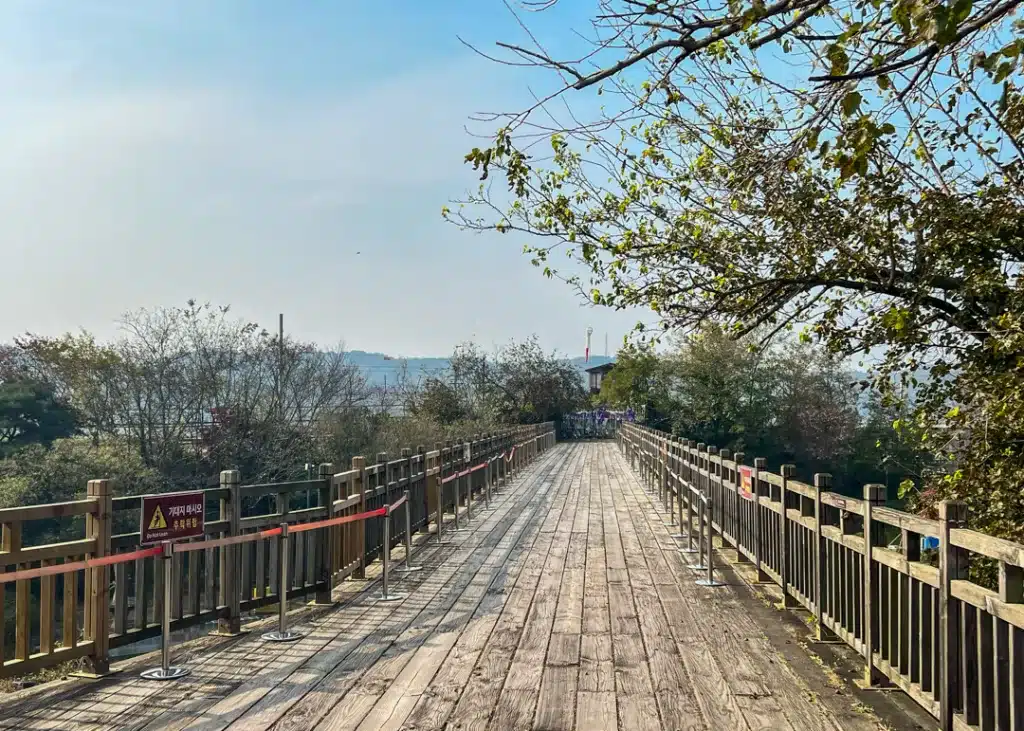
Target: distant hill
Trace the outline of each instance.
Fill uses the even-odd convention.
[[[449,359],[444,357],[426,357],[404,358],[356,350],[345,353],[348,362],[359,367],[364,373],[372,386],[380,386],[397,383],[400,378],[403,365],[407,367],[407,377],[413,382],[425,377],[442,373],[449,367]],[[588,364],[582,356],[570,358],[571,362],[580,370],[581,377],[586,368],[614,361],[611,357],[592,355]]]

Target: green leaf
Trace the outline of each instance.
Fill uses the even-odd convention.
[[[862,96],[858,91],[854,91],[847,94],[843,99],[841,103],[841,107],[844,115],[848,117],[857,112],[862,100]]]

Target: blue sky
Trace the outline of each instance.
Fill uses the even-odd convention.
[[[484,345],[537,334],[546,347],[580,354],[587,324],[595,328],[595,348],[602,351],[605,331],[614,347],[640,315],[585,308],[564,285],[543,279],[521,253],[523,240],[466,234],[440,221],[439,208],[477,181],[460,159],[477,142],[463,129],[474,112],[518,109],[551,79],[483,61],[459,43],[457,34],[490,50],[495,40],[520,40],[514,20],[499,0],[302,2],[258,0],[5,0],[0,5],[0,168],[0,252],[4,273],[0,296],[0,339],[27,331],[54,334],[83,327],[105,337],[114,334],[118,315],[133,308],[177,305],[189,298],[232,305],[237,314],[272,327],[283,311],[289,333],[321,343],[407,355],[447,355],[456,343],[473,338]],[[559,14],[531,16],[531,26],[552,49],[568,49],[570,24],[580,28],[593,3],[579,2]]]

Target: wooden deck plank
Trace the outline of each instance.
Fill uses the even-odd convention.
[[[752,728],[790,728],[835,731],[839,728],[873,728],[872,723],[863,718],[855,719],[851,725],[841,724],[818,703],[810,701],[811,694],[801,692],[802,685],[740,604],[734,591],[727,589],[693,589],[687,602],[676,596],[668,585],[657,587],[664,595],[673,596],[673,604],[681,617],[691,619],[700,632],[704,644],[718,649],[719,662],[745,721]],[[640,537],[640,547],[654,566],[664,563],[679,580],[679,587],[688,587],[696,576],[684,567],[676,551],[656,551],[647,547],[665,544],[665,536],[658,535],[667,530],[652,509],[653,504],[639,483],[633,479],[627,502],[636,501],[632,514]]]
[[[462,729],[485,728],[489,722],[498,695],[525,625],[525,620],[553,540],[553,533],[542,529],[549,521],[545,519],[533,536],[513,585],[506,585],[501,594],[500,610],[482,646],[468,652],[449,666],[456,680],[462,680],[457,693],[448,692],[445,686],[451,674],[439,672],[409,717],[407,727],[416,729],[439,728],[450,717],[450,727]],[[568,500],[568,481],[563,474],[551,491],[550,514],[560,515]],[[567,455],[566,475],[571,474],[573,465],[583,460],[583,451],[575,451]],[[475,646],[476,640],[464,635],[463,640]]]
[[[549,547],[543,570],[532,599],[519,643],[508,670],[494,713],[495,718],[490,727],[496,729],[533,728],[535,711],[546,716],[553,716],[559,711],[550,707],[542,708],[538,705],[545,673],[545,662],[552,632],[573,525],[579,501],[580,479],[573,468],[566,504],[559,515],[549,514],[542,531],[549,528],[554,535]],[[549,693],[544,696],[545,700],[553,700]]]
[[[406,689],[411,679],[423,671],[422,660],[409,664],[426,642],[433,648],[444,642],[433,631],[445,620],[452,620],[451,612],[466,612],[467,603],[456,605],[465,591],[469,590],[469,596],[481,598],[505,555],[518,541],[518,534],[531,526],[531,521],[544,505],[544,494],[538,491],[520,490],[521,500],[504,499],[504,509],[499,509],[482,525],[487,526],[493,521],[501,519],[507,527],[504,531],[480,542],[469,541],[459,548],[465,550],[453,556],[450,569],[459,571],[462,577],[446,594],[446,600],[423,609],[397,639],[396,649],[386,650],[396,637],[385,638],[374,649],[382,655],[388,650],[392,659],[379,668],[374,665],[363,677],[344,671],[327,676],[276,728],[281,729],[305,729],[319,723],[322,728],[355,728],[368,717],[389,719],[388,724],[394,721],[399,702],[392,693],[392,709],[376,708],[382,697],[395,682]],[[331,710],[347,704],[349,696],[360,696],[355,708],[337,714]],[[476,582],[476,573],[486,565],[487,582]],[[494,548],[502,548],[506,553],[492,554]],[[405,703],[406,713],[415,704]],[[506,539],[509,533],[516,537]]]

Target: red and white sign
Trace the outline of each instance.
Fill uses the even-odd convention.
[[[738,470],[740,478],[739,486],[739,490],[742,497],[748,500],[753,500],[753,475],[752,468],[744,466],[739,466]]]

